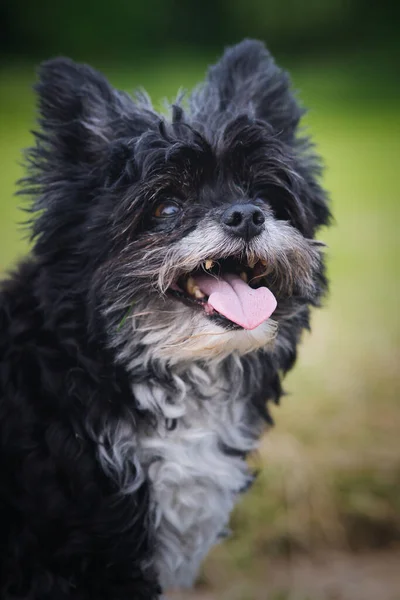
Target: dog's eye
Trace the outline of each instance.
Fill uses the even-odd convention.
[[[153,213],[154,217],[159,218],[169,218],[176,217],[182,210],[180,206],[177,202],[173,201],[165,201],[157,205]]]

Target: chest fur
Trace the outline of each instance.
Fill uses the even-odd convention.
[[[157,428],[147,428],[140,432],[138,440],[139,460],[151,484],[153,509],[157,542],[156,561],[163,587],[190,585],[196,575],[200,563],[209,550],[223,534],[233,507],[240,494],[248,485],[252,478],[243,456],[255,448],[261,429],[261,423],[250,423],[248,417],[249,399],[243,396],[243,387],[218,374],[195,372],[180,387],[180,394],[173,401],[167,399],[160,388],[147,385],[136,386],[135,395],[148,405],[155,402],[163,407],[164,419],[160,419]],[[170,431],[169,419],[176,419],[174,429]]]

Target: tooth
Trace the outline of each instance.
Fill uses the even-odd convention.
[[[253,269],[255,265],[258,261],[258,259],[254,258],[252,258],[248,260],[248,266],[252,269]]]
[[[197,286],[196,285],[195,281],[192,277],[188,277],[187,281],[186,282],[186,288],[188,292],[190,295],[194,295],[194,291]]]
[[[195,298],[200,299],[201,299],[205,298],[205,294],[202,292],[198,286],[196,286],[194,290],[194,294]]]
[[[192,277],[187,278],[186,286],[187,292],[191,295],[198,299],[201,299],[205,297],[205,296],[198,286],[195,281]]]
[[[205,262],[205,269],[208,270],[212,268],[214,263],[213,260],[209,259],[208,258]]]
[[[248,282],[248,278],[246,272],[245,273],[244,271],[240,273],[240,278],[246,283]]]

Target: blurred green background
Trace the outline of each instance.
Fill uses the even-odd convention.
[[[6,270],[29,249],[20,224],[26,218],[13,195],[23,171],[21,149],[30,145],[35,118],[34,100],[31,90],[37,64],[44,58],[61,54],[89,62],[106,73],[115,86],[129,90],[144,85],[158,105],[163,97],[173,98],[180,87],[189,88],[203,77],[207,64],[220,54],[224,46],[249,36],[265,40],[280,64],[289,69],[302,100],[311,110],[305,120],[326,163],[325,184],[330,193],[336,222],[330,230],[319,233],[328,246],[331,293],[323,309],[314,314],[312,335],[306,334],[296,369],[287,378],[285,389],[290,393],[274,412],[276,427],[267,434],[254,461],[261,469],[260,479],[233,514],[233,537],[214,550],[206,562],[195,591],[175,597],[203,600],[315,600],[400,600],[400,496],[399,327],[398,306],[400,124],[399,35],[400,4],[392,2],[371,3],[366,0],[309,0],[305,2],[277,0],[163,0],[96,2],[92,0],[3,0],[0,7],[0,271]]]

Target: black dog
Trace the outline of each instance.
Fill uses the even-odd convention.
[[[24,192],[32,196],[33,254],[2,284],[0,296],[0,449],[1,471],[0,508],[0,600],[153,600],[172,585],[190,585],[204,556],[226,528],[230,510],[253,479],[244,458],[255,447],[269,417],[266,400],[278,401],[281,394],[280,375],[292,367],[301,331],[309,325],[309,305],[317,305],[326,287],[320,244],[313,240],[316,229],[330,221],[326,198],[319,184],[320,167],[308,139],[296,132],[302,112],[289,89],[288,75],[278,68],[262,44],[248,40],[228,50],[185,106],[174,104],[170,121],[157,114],[144,94],[134,99],[114,89],[94,69],[60,58],[41,65],[38,85],[40,124],[35,147],[28,152],[30,174],[24,181]]]

